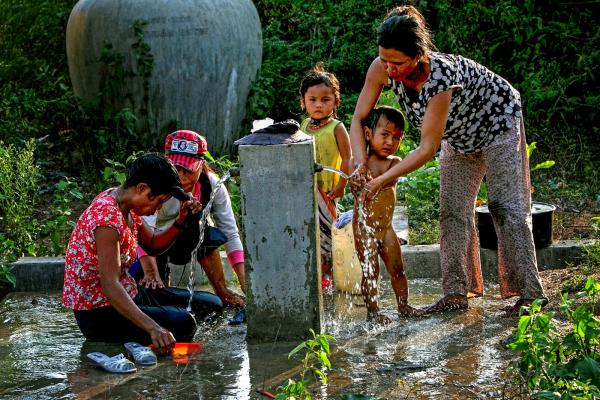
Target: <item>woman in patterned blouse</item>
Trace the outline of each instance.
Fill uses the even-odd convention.
[[[390,11],[378,29],[378,56],[370,66],[353,115],[350,134],[355,166],[359,169],[351,184],[364,186],[362,200],[369,200],[386,184],[419,168],[434,156],[440,147],[440,184],[441,266],[444,297],[427,310],[431,312],[468,308],[467,298],[484,294],[477,233],[474,218],[474,206],[480,183],[485,175],[488,186],[489,206],[499,237],[498,268],[501,295],[505,298],[519,296],[519,301],[507,311],[516,312],[535,298],[545,298],[539,277],[531,228],[529,169],[519,93],[506,80],[474,61],[461,56],[435,52],[423,15],[413,6],[399,6]],[[360,123],[376,104],[384,87],[391,88],[411,124],[420,130],[421,138],[419,146],[394,167],[373,180],[364,166],[366,147]]]

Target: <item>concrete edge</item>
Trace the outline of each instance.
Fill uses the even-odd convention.
[[[62,289],[64,272],[64,257],[24,257],[11,264],[17,281],[15,291],[34,291],[57,290]],[[407,245],[402,247],[403,257],[408,278],[441,278],[440,265],[439,244],[433,245],[419,245],[413,246]],[[568,240],[557,242],[546,248],[536,250],[539,270],[559,269],[574,264],[582,258],[582,247],[593,242],[590,240]],[[488,279],[497,280],[496,272],[497,256],[495,250],[480,249],[483,275]],[[225,266],[226,280],[232,280],[231,268]],[[223,251],[221,256],[225,258],[223,264],[228,265]],[[385,268],[381,268],[382,272],[385,273]]]

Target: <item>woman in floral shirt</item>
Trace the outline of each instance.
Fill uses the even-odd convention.
[[[136,159],[129,167],[125,183],[119,187],[106,190],[98,195],[80,217],[71,235],[66,253],[64,286],[62,301],[65,306],[74,310],[75,317],[82,332],[89,340],[152,343],[158,347],[170,346],[177,340],[190,340],[196,329],[195,317],[185,309],[188,297],[166,295],[157,299],[136,286],[134,279],[126,272],[135,260],[138,241],[153,252],[164,251],[180,233],[177,224],[164,232],[154,233],[143,221],[141,216],[154,214],[172,195],[183,201],[177,221],[183,222],[189,211],[198,212],[200,207],[197,201],[189,200],[181,190],[181,184],[176,169],[163,155],[147,154]],[[205,314],[222,312],[222,302],[215,296],[204,292],[195,308]]]

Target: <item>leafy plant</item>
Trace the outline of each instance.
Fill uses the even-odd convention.
[[[102,180],[101,187],[117,186],[123,184],[126,179],[126,167],[123,163],[109,159],[105,159],[105,161],[108,165],[103,169],[102,176]]]
[[[299,399],[309,400],[313,397],[308,390],[308,376],[312,376],[314,380],[320,380],[323,384],[327,384],[327,371],[331,369],[331,364],[329,360],[330,350],[329,341],[334,340],[333,336],[323,333],[317,335],[311,328],[310,333],[314,337],[301,343],[289,353],[288,358],[291,358],[302,350],[304,351],[304,356],[301,360],[302,370],[300,374],[300,380],[289,379],[281,386],[277,390],[276,400]]]
[[[0,228],[6,235],[0,244],[0,260],[10,257],[20,257],[24,255],[35,255],[36,245],[35,238],[40,229],[37,219],[32,216],[38,200],[38,193],[40,177],[39,169],[34,160],[35,142],[31,140],[19,146],[13,145],[4,146],[0,141],[0,188]]]
[[[145,153],[144,151],[135,151],[129,155],[124,162],[117,161],[110,159],[106,159],[104,160],[107,164],[102,171],[102,178],[98,188],[100,190],[113,186],[119,186],[125,182],[127,175],[127,165],[141,155]]]
[[[8,265],[2,264],[0,264],[0,282],[3,282],[11,284],[13,288],[16,286],[16,277],[12,271],[13,267]]]
[[[219,176],[223,176],[227,172],[233,168],[239,168],[239,162],[226,155],[220,157],[215,159],[208,151],[205,156],[208,160],[215,171]],[[241,202],[240,185],[233,177],[224,183],[229,193],[233,211],[239,222],[240,220],[240,200]]]
[[[399,182],[399,192],[403,194],[407,208],[407,214],[409,225],[409,242],[412,244],[424,244],[435,243],[439,241],[439,190],[440,179],[439,158],[436,157],[417,170],[407,175],[406,180]],[[416,147],[416,143],[409,138],[403,141],[401,150],[407,152]]]
[[[598,398],[600,394],[600,354],[598,350],[600,330],[600,321],[595,314],[595,306],[600,290],[600,283],[590,277],[586,282],[584,290],[575,296],[576,300],[586,300],[578,306],[567,294],[563,294],[560,309],[571,325],[571,331],[562,335],[553,321],[554,312],[542,313],[542,300],[536,300],[520,318],[515,334],[515,340],[507,346],[519,352],[520,357],[515,366],[514,371],[519,382],[524,384],[533,398],[542,399],[579,399]]]
[[[83,200],[83,195],[77,183],[68,179],[63,179],[56,184],[53,196],[52,204],[50,208],[50,217],[45,223],[44,228],[45,234],[50,237],[52,245],[52,254],[56,255],[64,253],[69,237],[71,231],[75,224],[71,219],[72,213],[71,205],[74,200]]]
[[[554,160],[546,160],[536,164],[532,167],[530,165],[530,173],[542,169],[547,169],[552,167],[556,164]],[[477,200],[478,204],[487,202],[488,191],[486,182],[485,181],[481,183],[479,192],[477,196]],[[527,156],[531,161],[531,156],[537,148],[537,142],[533,142],[526,145]]]

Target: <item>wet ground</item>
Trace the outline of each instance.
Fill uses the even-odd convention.
[[[99,351],[112,355],[125,351],[120,345],[88,342],[80,335],[71,312],[60,306],[60,293],[12,293],[0,305],[0,399],[89,399],[267,399],[256,393],[256,388],[265,388],[272,391],[289,376],[297,372],[298,360],[287,360],[287,354],[297,343],[270,343],[248,346],[245,341],[245,326],[228,326],[226,320],[200,330],[195,339],[203,344],[202,351],[192,358],[188,364],[176,364],[169,358],[159,358],[159,365],[149,368],[139,368],[137,373],[125,376],[108,374],[90,365],[84,357],[88,352]],[[326,314],[324,330],[337,337],[331,358],[333,369],[328,386],[312,386],[315,399],[339,399],[341,394],[360,394],[379,399],[467,399],[500,398],[504,383],[502,373],[514,354],[500,347],[499,341],[509,335],[517,320],[504,318],[500,309],[510,303],[498,299],[496,287],[489,287],[485,298],[471,300],[470,311],[449,313],[416,320],[401,320],[393,312],[395,307],[388,281],[382,280],[382,309],[387,310],[395,322],[385,327],[370,326],[364,322],[366,313],[360,297],[354,297],[338,292],[325,297]],[[410,302],[418,306],[432,303],[440,294],[438,280],[412,280]],[[226,317],[231,317],[232,311],[227,311]]]

